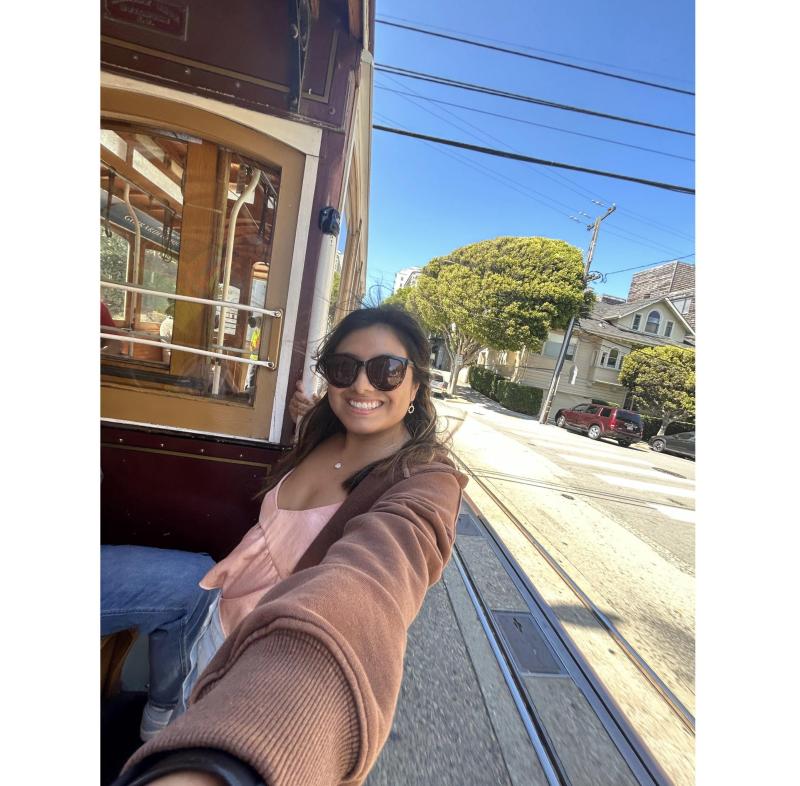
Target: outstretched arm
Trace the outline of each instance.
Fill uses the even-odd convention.
[[[253,612],[236,628],[200,679],[189,710],[132,757],[131,765],[156,752],[203,747],[224,750],[253,767],[269,786],[287,786],[298,783],[331,786],[347,778],[357,783],[367,776],[389,734],[401,683],[407,630],[422,605],[427,588],[439,579],[453,547],[461,486],[455,474],[443,471],[422,472],[394,485],[368,512],[352,518],[321,564],[296,573],[268,592]]]

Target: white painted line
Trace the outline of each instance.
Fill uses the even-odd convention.
[[[695,524],[695,511],[692,510],[652,503],[651,507],[666,516],[678,521]]]
[[[636,466],[630,466],[608,461],[586,458],[582,456],[573,456],[565,453],[558,457],[574,464],[579,464],[588,466],[604,468],[615,472],[635,474],[649,477],[664,481],[694,485],[695,481],[690,479],[673,477],[669,475],[649,468]]]
[[[695,493],[694,489],[689,489],[663,485],[611,475],[595,474],[596,477],[611,485],[647,491],[652,491],[671,496],[694,497]]]
[[[592,457],[611,458],[615,461],[649,466],[653,463],[648,459],[637,455],[631,452],[622,452],[623,448],[614,449],[609,446],[608,448],[597,448],[592,445],[583,446],[570,443],[541,444],[541,440],[536,440],[529,443],[533,448],[540,447],[546,450],[556,450],[573,453],[583,453]]]

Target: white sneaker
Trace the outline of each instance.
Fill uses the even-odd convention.
[[[161,708],[148,701],[144,708],[140,726],[140,737],[143,742],[147,742],[154,737],[168,725],[174,714],[174,709]]]

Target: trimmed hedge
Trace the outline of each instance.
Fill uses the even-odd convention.
[[[535,416],[539,414],[544,393],[541,389],[518,384],[507,379],[486,368],[475,366],[471,366],[468,373],[468,381],[471,387],[486,396],[497,402],[506,408],[519,413]]]

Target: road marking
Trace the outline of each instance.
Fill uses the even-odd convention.
[[[587,454],[592,457],[602,457],[607,456],[612,457],[616,461],[650,466],[652,462],[646,458],[637,456],[627,452],[622,455],[617,454],[623,450],[619,448],[616,450],[608,446],[608,448],[585,447],[566,442],[552,443],[552,445],[540,444],[543,440],[538,440],[530,443],[533,447],[540,447],[547,450],[561,450],[570,452],[583,453]]]
[[[695,511],[678,507],[656,504],[658,503],[652,503],[651,507],[665,515],[675,520],[687,523],[695,524]]]
[[[611,475],[595,474],[596,477],[611,485],[630,488],[645,491],[654,491],[669,496],[695,497],[695,490],[658,484]]]
[[[608,469],[616,472],[637,474],[672,482],[694,485],[695,481],[691,479],[672,477],[656,470],[648,468],[636,466],[628,466],[608,461],[604,461],[596,459],[586,458],[582,456],[574,456],[564,453],[559,457],[571,463],[597,467]]]

